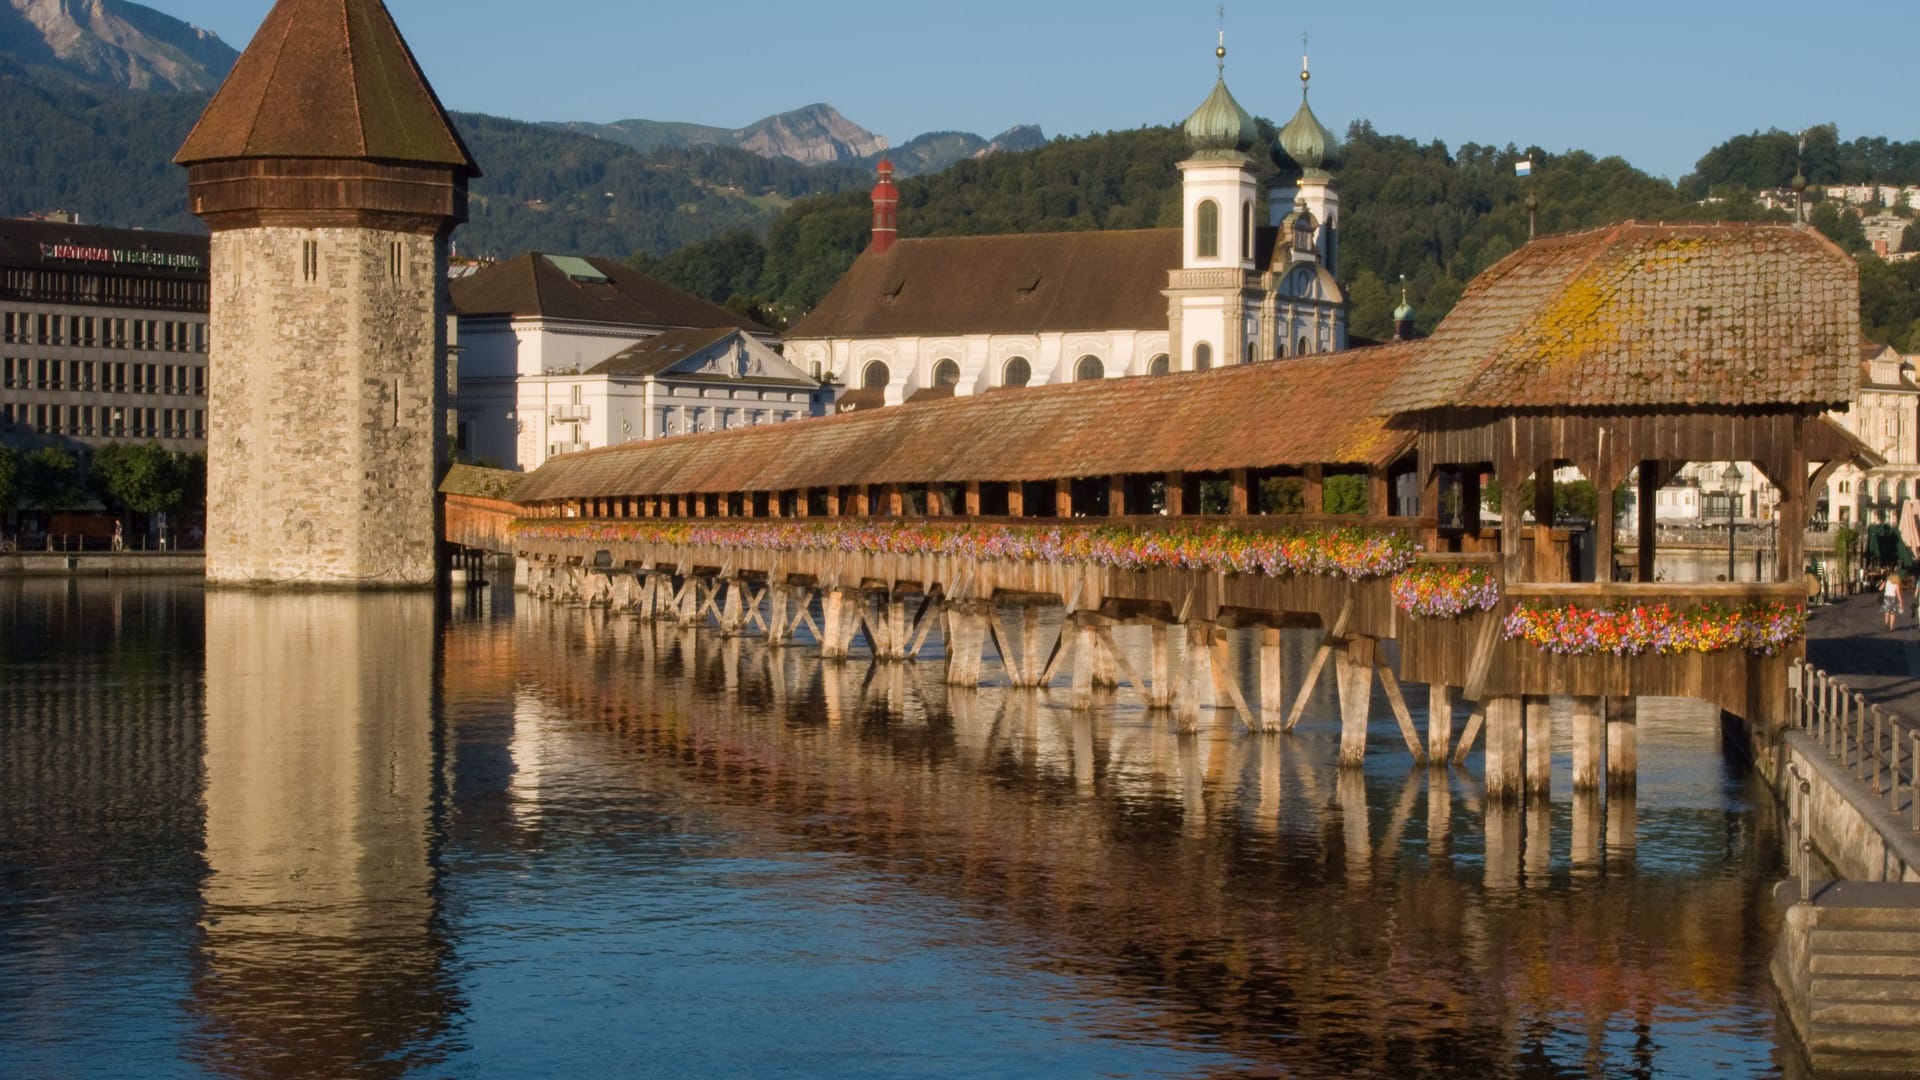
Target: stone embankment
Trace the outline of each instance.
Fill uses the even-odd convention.
[[[0,577],[135,576],[178,575],[200,575],[204,573],[204,554],[197,551],[185,552],[132,552],[110,553],[21,552],[0,554]]]

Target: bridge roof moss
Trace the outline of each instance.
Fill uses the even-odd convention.
[[[1450,407],[1517,409],[1688,407],[1779,408],[1840,406],[1851,399],[1858,376],[1859,309],[1857,264],[1812,229],[1783,225],[1658,225],[1629,223],[1534,241],[1477,277],[1428,342],[1428,354],[1382,402],[1388,409],[1407,412]]]
[[[1100,476],[1319,465],[1384,466],[1406,453],[1414,435],[1389,428],[1376,401],[1420,353],[1416,343],[1159,377],[1110,379],[932,401],[728,432],[684,436],[555,457],[520,483],[512,497],[522,503],[577,498],[762,491],[874,484],[1042,481]]]

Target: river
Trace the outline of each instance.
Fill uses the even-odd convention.
[[[1780,819],[1762,787],[1723,748],[1713,712],[1682,702],[1642,704],[1638,796],[1573,799],[1562,716],[1554,800],[1524,811],[1485,812],[1478,771],[1415,768],[1383,703],[1365,770],[1341,774],[1330,684],[1291,736],[1250,736],[1225,710],[1185,737],[1123,695],[1076,716],[1062,694],[945,688],[937,659],[875,671],[612,616],[475,592],[454,597],[212,594],[189,582],[0,581],[0,1073],[12,1079],[71,1076],[1514,1077],[1800,1076],[1765,975],[1778,923],[1768,896],[1784,872]],[[1315,640],[1289,631],[1287,679],[1296,686]]]

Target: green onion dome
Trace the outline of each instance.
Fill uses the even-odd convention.
[[[1273,160],[1284,170],[1297,170],[1307,177],[1326,178],[1341,162],[1341,149],[1337,139],[1317,118],[1307,102],[1308,72],[1302,71],[1303,90],[1302,103],[1296,114],[1280,131],[1273,144]]]
[[[1185,121],[1184,129],[1195,159],[1234,160],[1247,158],[1247,152],[1259,140],[1254,118],[1236,101],[1221,77],[1208,99]]]

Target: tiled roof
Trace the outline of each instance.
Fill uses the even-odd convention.
[[[1396,345],[1355,352],[1165,376],[1120,378],[923,402],[784,424],[632,444],[552,458],[515,490],[516,501],[580,497],[784,490],[841,485],[982,481],[1037,481],[1128,473],[1193,472],[1322,464],[1387,464],[1410,446],[1412,434],[1388,429],[1375,400],[1418,356],[1419,345]]]
[[[1168,329],[1167,273],[1180,267],[1182,234],[1178,229],[905,239],[883,255],[865,251],[816,308],[788,329],[787,339],[853,338],[982,333],[1003,334],[1115,330],[1164,330]]]
[[[278,0],[175,157],[176,164],[262,158],[330,158],[452,166],[471,176],[481,175],[381,0]]]
[[[643,377],[656,374],[724,340],[732,338],[738,331],[731,327],[670,330],[625,349],[589,370],[588,374],[620,375],[634,377]]]
[[[1781,225],[1649,225],[1630,222],[1613,228],[1536,240],[1479,276],[1428,341],[1425,356],[1384,399],[1383,406],[1400,412],[1448,406],[1507,408],[1793,405],[1833,405],[1849,401],[1856,381],[1860,333],[1857,265],[1813,230]]]
[[[600,324],[647,328],[736,328],[763,335],[769,330],[757,322],[675,288],[619,262],[597,258],[584,259],[605,281],[579,281],[542,253],[526,253],[449,282],[454,311],[462,316],[491,315],[534,316]]]

